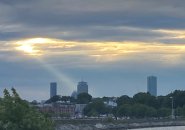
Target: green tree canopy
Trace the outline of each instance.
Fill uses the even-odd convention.
[[[88,104],[85,108],[84,110],[84,114],[88,116],[99,116],[101,114],[106,114],[110,111],[109,108],[110,107],[108,107],[104,104],[103,100],[99,99],[95,99],[97,100],[93,100],[92,103]]]
[[[134,95],[133,98],[134,102],[137,103],[142,104],[156,108],[158,108],[158,103],[156,97],[153,96],[148,93],[138,93]]]
[[[82,93],[78,95],[77,98],[77,103],[82,104],[88,104],[90,101],[91,103],[92,97],[90,94],[86,93]]]
[[[166,96],[171,97],[173,97],[174,101],[174,105],[175,109],[177,107],[183,107],[185,104],[185,91],[177,90],[174,91],[174,92]]]
[[[159,117],[169,117],[171,114],[171,109],[167,108],[160,108],[159,110],[158,108],[157,115]]]
[[[120,97],[119,97],[116,102],[117,102],[117,105],[120,106],[124,104],[132,104],[133,102],[132,98],[128,97],[130,96],[124,95]]]
[[[56,95],[52,97],[45,102],[48,103],[54,103],[58,101],[61,101],[61,97],[58,95]]]
[[[3,97],[0,101],[0,130],[53,130],[53,125],[52,121],[51,121],[42,114],[30,106],[27,101],[22,100],[14,88],[12,88],[12,96],[5,88],[4,93],[4,99]]]
[[[119,107],[118,106],[117,115],[120,117],[126,117],[130,116],[131,118],[132,114],[132,108],[131,110],[132,106],[131,105],[125,104],[123,105]]]

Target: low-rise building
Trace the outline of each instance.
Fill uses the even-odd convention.
[[[78,119],[79,118],[83,117],[83,111],[87,104],[76,104],[75,107],[75,115]]]
[[[41,111],[45,113],[51,114],[55,116],[62,116],[60,117],[65,116],[71,117],[75,115],[75,105],[73,104],[64,104],[56,103],[54,104],[43,104],[42,106],[40,105],[39,107],[40,111]]]

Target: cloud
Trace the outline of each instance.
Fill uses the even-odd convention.
[[[165,34],[169,35],[168,36],[167,38],[174,39],[185,39],[185,30],[172,30],[162,29],[158,29],[160,30],[155,30],[153,31],[159,32]]]
[[[185,44],[167,44],[158,42],[149,42],[127,41],[95,41],[69,41],[57,39],[43,38],[32,38],[30,39],[26,39],[15,41],[9,41],[9,43],[5,42],[3,46],[1,46],[0,51],[1,53],[6,52],[2,58],[5,57],[4,60],[13,58],[8,52],[14,53],[13,59],[19,59],[24,58],[22,59],[27,59],[27,57],[40,57],[41,59],[50,60],[57,59],[62,56],[65,59],[70,59],[73,57],[78,59],[76,63],[78,65],[82,64],[77,62],[81,59],[80,61],[85,64],[88,63],[92,63],[105,64],[111,62],[115,63],[123,60],[132,61],[142,58],[152,62],[156,62],[160,64],[181,64],[183,60],[185,52]],[[74,64],[73,60],[69,61],[66,63],[73,62]],[[90,62],[85,62],[88,60]]]
[[[0,25],[1,33],[1,39],[8,40],[31,37],[51,37],[68,40],[103,40],[101,41],[110,40],[114,40],[118,41],[125,40],[131,40],[148,41],[152,39],[154,41],[162,34],[158,32],[152,32],[152,30],[161,29],[181,29],[185,28],[184,24],[185,18],[184,12],[185,8],[181,5],[184,5],[184,2],[179,0],[175,2],[171,0],[164,0],[159,2],[150,0],[137,0],[132,1],[126,0],[116,0],[116,2],[111,0],[92,0],[94,1],[89,0],[85,1],[81,0],[51,0],[53,1],[45,0],[34,0],[26,1],[19,0],[15,2],[8,0],[7,1],[3,0],[0,6],[0,12],[1,20]],[[135,28],[141,30],[134,30],[130,28]]]
[[[91,91],[95,95],[120,95],[124,93],[129,95],[137,92],[140,90],[145,91],[145,79],[147,75],[153,74],[160,77],[159,84],[161,88],[160,93],[168,93],[174,86],[179,85],[175,88],[183,88],[183,79],[178,77],[184,77],[183,73],[185,54],[184,34],[185,26],[184,1],[180,0],[163,0],[159,1],[149,0],[74,0],[18,0],[14,1],[10,0],[1,0],[0,3],[0,65],[2,66],[0,69],[3,75],[0,79],[2,81],[0,86],[9,86],[16,85],[21,92],[27,95],[33,96],[34,91],[38,86],[40,91],[45,90],[50,81],[55,81],[59,77],[63,77],[67,81],[71,80],[73,84],[69,86],[75,87],[74,82],[78,82],[81,76],[85,75],[90,85]],[[66,86],[70,85],[62,84],[63,94],[70,93]],[[24,91],[22,86],[29,86],[31,93]],[[38,42],[39,40],[33,38],[45,38],[46,42]],[[108,85],[110,91],[104,92]],[[48,95],[44,94],[40,97],[45,97]],[[38,91],[38,96],[41,94]]]

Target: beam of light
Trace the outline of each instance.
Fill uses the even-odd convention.
[[[62,72],[58,70],[51,65],[46,62],[40,58],[37,57],[36,60],[49,72],[54,75],[57,81],[57,83],[60,83],[58,84],[62,86],[58,86],[58,89],[63,91],[61,92],[64,94],[71,94],[75,89],[76,84],[75,84],[73,80]],[[50,82],[52,82],[51,80]]]
[[[71,78],[70,78],[66,75],[63,72],[59,71],[52,66],[50,65],[41,58],[43,57],[38,57],[38,56],[43,54],[42,51],[43,53],[41,46],[47,46],[48,44],[57,43],[59,42],[55,39],[43,38],[30,38],[32,39],[21,40],[14,42],[16,46],[15,49],[19,51],[21,51],[30,55],[30,56],[34,56],[35,59],[49,72],[54,75],[57,80],[61,85],[62,83],[62,92],[67,93],[65,92],[70,93],[76,89],[74,87],[76,86],[74,82],[73,82]],[[61,88],[59,87],[58,87],[59,89]]]

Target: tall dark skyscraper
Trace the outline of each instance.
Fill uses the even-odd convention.
[[[155,76],[148,76],[147,79],[147,92],[148,92],[153,96],[157,96],[157,77]]]
[[[57,83],[55,82],[51,82],[50,85],[50,98],[57,95]]]
[[[88,93],[88,86],[87,82],[82,81],[78,83],[77,88],[77,95],[81,93]]]

